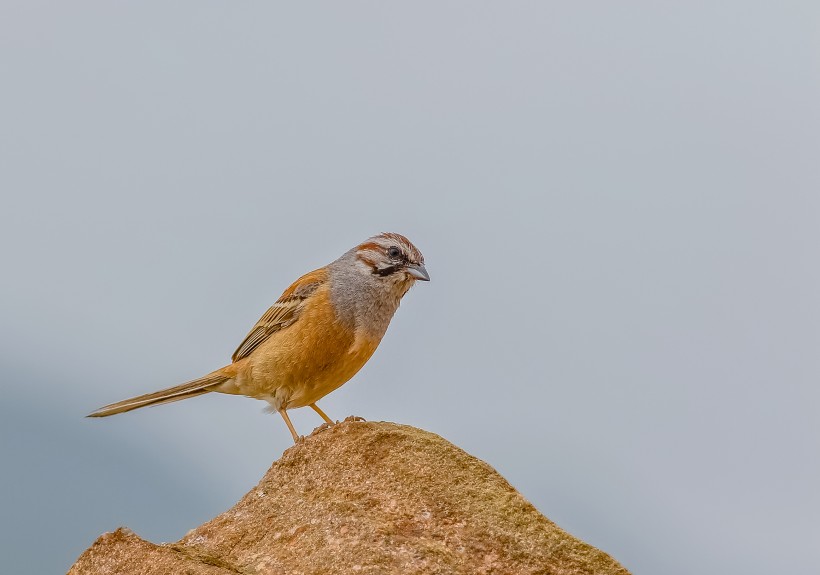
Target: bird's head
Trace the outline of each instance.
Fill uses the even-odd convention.
[[[424,258],[420,251],[404,236],[396,233],[382,233],[367,240],[358,246],[355,250],[357,260],[364,264],[364,269],[376,278],[407,290],[418,280],[423,281],[429,281],[430,277],[424,265]]]

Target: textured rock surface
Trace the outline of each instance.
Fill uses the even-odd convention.
[[[626,570],[607,554],[567,534],[541,514],[488,465],[433,434],[410,427],[389,423],[348,421],[313,434],[302,443],[286,451],[260,482],[233,508],[189,533],[176,544],[154,545],[123,529],[101,536],[78,560],[68,575],[103,574],[311,574],[346,573],[377,574],[430,574],[434,573],[497,574],[627,574]]]

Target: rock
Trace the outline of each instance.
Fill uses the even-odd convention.
[[[284,453],[281,459],[273,464],[260,483],[228,511],[192,531],[177,543],[160,545],[148,543],[124,528],[102,536],[75,562],[68,575],[112,574],[145,575],[176,573],[193,575],[254,574],[502,574],[629,574],[625,569],[607,554],[571,536],[541,514],[493,469],[435,434],[392,423],[348,421],[318,431]]]

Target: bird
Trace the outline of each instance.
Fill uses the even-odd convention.
[[[176,386],[106,405],[91,413],[86,417],[105,417],[144,407],[174,402],[213,392],[245,396],[265,401],[269,404],[269,411],[280,413],[296,444],[301,440],[288,416],[288,410],[309,406],[329,425],[335,424],[317,405],[317,401],[350,380],[369,360],[380,343],[403,297],[417,281],[430,281],[421,252],[403,235],[396,233],[381,233],[368,239],[346,252],[332,263],[304,275],[291,284],[255,324],[233,354],[231,363],[197,379]]]

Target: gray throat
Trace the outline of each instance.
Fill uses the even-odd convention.
[[[363,330],[371,337],[381,339],[385,333],[393,316],[398,308],[402,297],[409,287],[408,282],[390,278],[380,277],[372,273],[364,263],[358,260],[355,250],[351,250],[329,265],[330,281],[330,294],[339,320],[354,330]]]

